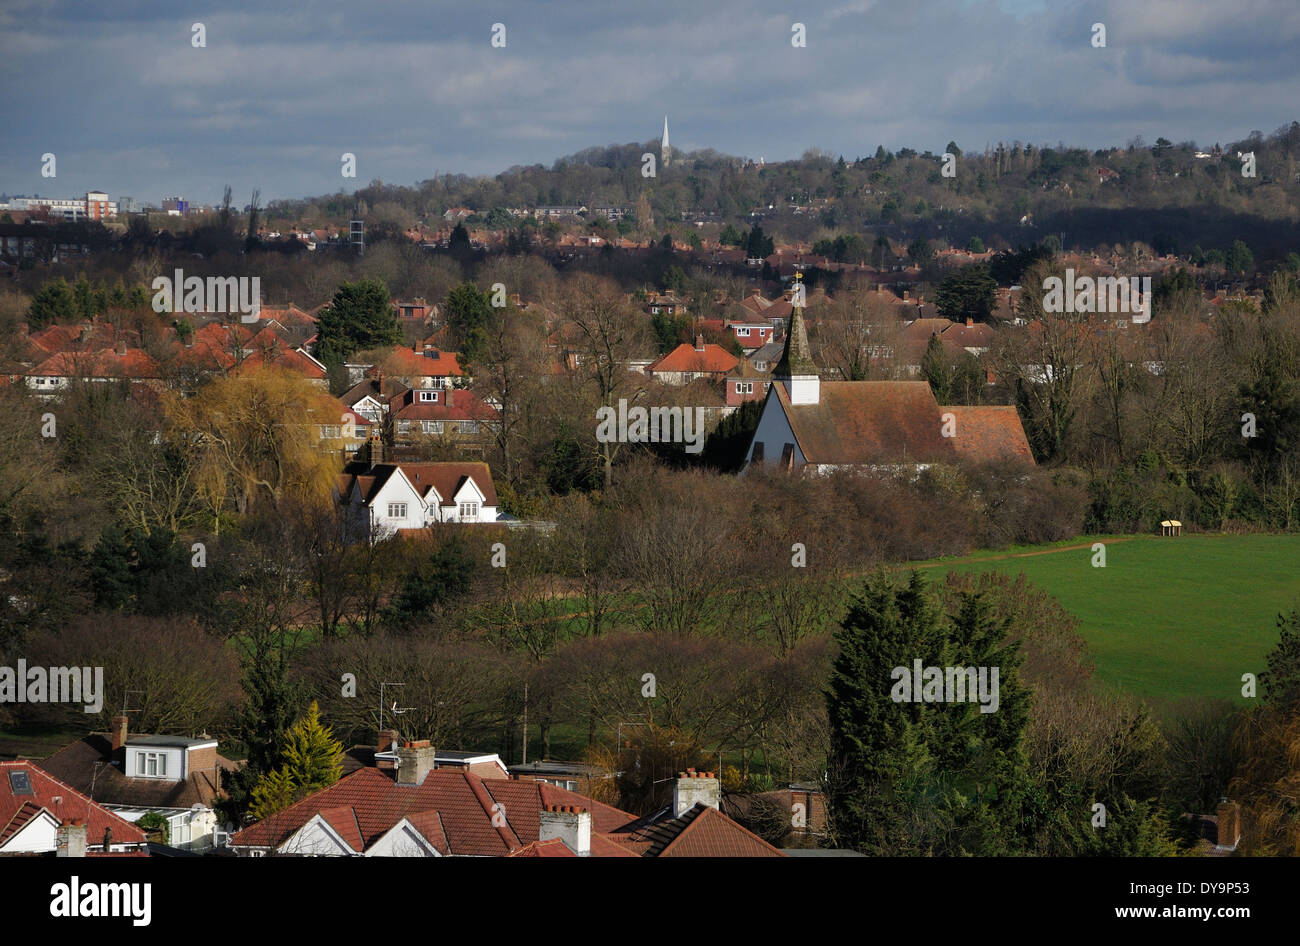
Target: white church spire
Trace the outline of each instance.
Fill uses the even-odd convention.
[[[666,167],[669,163],[670,159],[670,146],[669,141],[668,118],[665,114],[661,145],[661,164]]]

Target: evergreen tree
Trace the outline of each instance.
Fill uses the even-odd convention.
[[[323,358],[345,359],[356,351],[401,344],[402,336],[395,309],[391,304],[387,288],[382,281],[365,279],[354,283],[345,283],[339,286],[329,306],[322,310],[319,317],[319,349]]]
[[[134,587],[134,579],[131,572],[132,550],[123,529],[114,523],[104,528],[90,556],[89,564],[91,583],[97,608],[109,610],[121,610],[128,607]]]
[[[67,321],[76,317],[79,313],[78,304],[72,289],[62,277],[43,285],[35,294],[29,309],[28,321],[32,330],[43,328],[55,322]]]
[[[342,774],[343,745],[333,736],[332,730],[321,723],[317,701],[312,701],[305,715],[290,728],[286,736],[284,751],[285,769],[296,790],[303,796],[332,785]]]
[[[912,773],[928,767],[923,734],[928,707],[920,702],[894,702],[891,696],[893,667],[911,668],[915,658],[932,665],[941,645],[936,609],[926,596],[923,579],[914,571],[907,588],[899,590],[885,574],[873,577],[853,600],[836,638],[839,647],[827,695],[831,737],[831,769],[828,773],[828,814],[832,831],[838,845],[869,853],[902,853],[911,836],[906,826],[918,794],[904,779]],[[900,795],[911,795],[913,804],[905,804]]]
[[[488,293],[479,291],[473,283],[466,282],[449,291],[443,307],[447,323],[457,341],[464,360],[469,363],[481,363],[486,352],[488,333],[496,313],[491,305],[491,298]]]
[[[1264,702],[1283,710],[1300,709],[1300,608],[1285,616],[1278,614],[1279,641],[1266,657],[1267,670],[1259,674],[1260,691]]]
[[[942,406],[950,403],[953,381],[953,373],[948,355],[938,336],[932,333],[922,358],[920,366],[922,376],[929,382],[936,401]]]
[[[940,315],[953,321],[962,322],[968,319],[978,322],[983,322],[989,319],[996,304],[997,283],[990,275],[987,267],[980,265],[966,266],[945,278],[935,293],[935,302]]]
[[[287,808],[295,802],[295,786],[289,774],[288,767],[264,774],[253,787],[249,797],[248,813],[255,820],[265,819]]]

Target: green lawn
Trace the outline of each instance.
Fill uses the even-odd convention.
[[[1263,657],[1277,641],[1275,615],[1300,603],[1300,535],[1186,535],[1173,538],[1146,536],[1106,544],[1106,568],[1092,568],[1091,540],[1084,548],[1051,551],[1046,554],[977,561],[988,553],[965,560],[937,563],[936,570],[982,571],[991,569],[1024,575],[1080,619],[1079,631],[1086,640],[1101,679],[1140,696],[1162,699],[1205,697],[1241,700],[1241,674],[1264,670]]]

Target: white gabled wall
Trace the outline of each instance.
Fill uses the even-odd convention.
[[[375,534],[388,534],[395,530],[421,528],[426,525],[425,505],[422,498],[399,468],[389,478],[370,500],[372,526]],[[402,517],[389,517],[388,512],[389,503],[406,503],[406,515]]]

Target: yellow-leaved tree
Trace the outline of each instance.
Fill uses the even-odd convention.
[[[205,504],[217,520],[232,499],[237,513],[247,513],[264,500],[277,507],[283,500],[325,502],[338,467],[344,423],[340,415],[341,403],[303,376],[276,367],[261,367],[212,380],[192,398],[173,397],[166,403],[172,434],[192,451],[196,469],[195,486]]]
[[[321,722],[317,702],[313,700],[304,716],[294,723],[286,733],[283,753],[284,763],[279,769],[266,773],[255,786],[251,794],[250,813],[259,820],[271,816],[306,796],[334,784],[341,777],[343,746],[333,735],[332,730]]]

